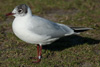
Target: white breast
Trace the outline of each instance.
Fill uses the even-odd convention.
[[[28,43],[37,44],[41,44],[45,43],[45,41],[50,37],[45,36],[41,36],[36,34],[29,30],[29,28],[31,25],[29,19],[27,20],[29,21],[25,20],[25,17],[24,19],[22,18],[17,17],[19,18],[15,18],[12,25],[13,31],[17,37],[24,41]]]

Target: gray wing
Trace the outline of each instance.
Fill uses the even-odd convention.
[[[74,33],[72,29],[69,27],[65,25],[56,23],[53,22],[45,19],[37,16],[33,16],[33,21],[32,19],[33,26],[32,24],[33,27],[29,30],[31,30],[35,33],[39,35],[44,35],[49,36],[53,38],[58,38],[66,35],[70,35]]]

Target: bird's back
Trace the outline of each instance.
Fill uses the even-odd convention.
[[[54,38],[58,38],[66,35],[70,35],[74,33],[72,29],[69,27],[65,25],[61,24],[55,23],[51,21],[37,16],[33,16],[33,17],[32,21],[31,19],[33,27],[30,28],[30,30],[37,34],[42,35],[50,36]]]

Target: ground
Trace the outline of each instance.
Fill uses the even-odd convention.
[[[17,0],[18,1],[12,0],[0,0],[0,67],[100,67],[100,1],[98,0],[52,0],[54,1],[48,0],[23,0],[25,1]],[[36,46],[32,44],[25,43],[15,36],[12,30],[12,24],[14,17],[11,16],[7,18],[6,16],[5,18],[5,14],[11,12],[14,8],[16,6],[20,4],[25,4],[29,5],[32,10],[33,15],[37,15],[58,23],[61,23],[70,26],[89,27],[94,29],[86,32],[84,32],[78,35],[74,35],[66,37],[64,37],[57,41],[51,44],[52,45],[43,46],[42,55],[42,60],[40,63],[36,64],[32,63],[33,60],[29,58],[37,55]]]

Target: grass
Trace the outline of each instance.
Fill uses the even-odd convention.
[[[18,1],[13,0],[9,0],[5,1],[6,0],[1,0],[0,5],[0,45],[0,67],[100,67],[100,33],[100,7],[99,0],[59,0],[52,0],[54,1],[48,0],[23,0],[25,1],[17,0]],[[15,36],[12,30],[11,24],[14,18],[13,17],[5,18],[5,14],[12,11],[16,5],[23,4],[24,3],[30,6],[32,10],[33,14],[46,18],[53,21],[71,26],[75,26],[90,27],[95,29],[93,30],[81,33],[80,35],[75,35],[62,38],[59,40],[51,44],[52,45],[43,46],[42,55],[42,61],[38,64],[33,64],[32,61],[34,61],[28,58],[31,57],[32,57],[37,55],[36,48],[36,46],[31,44],[28,44],[22,41]]]

